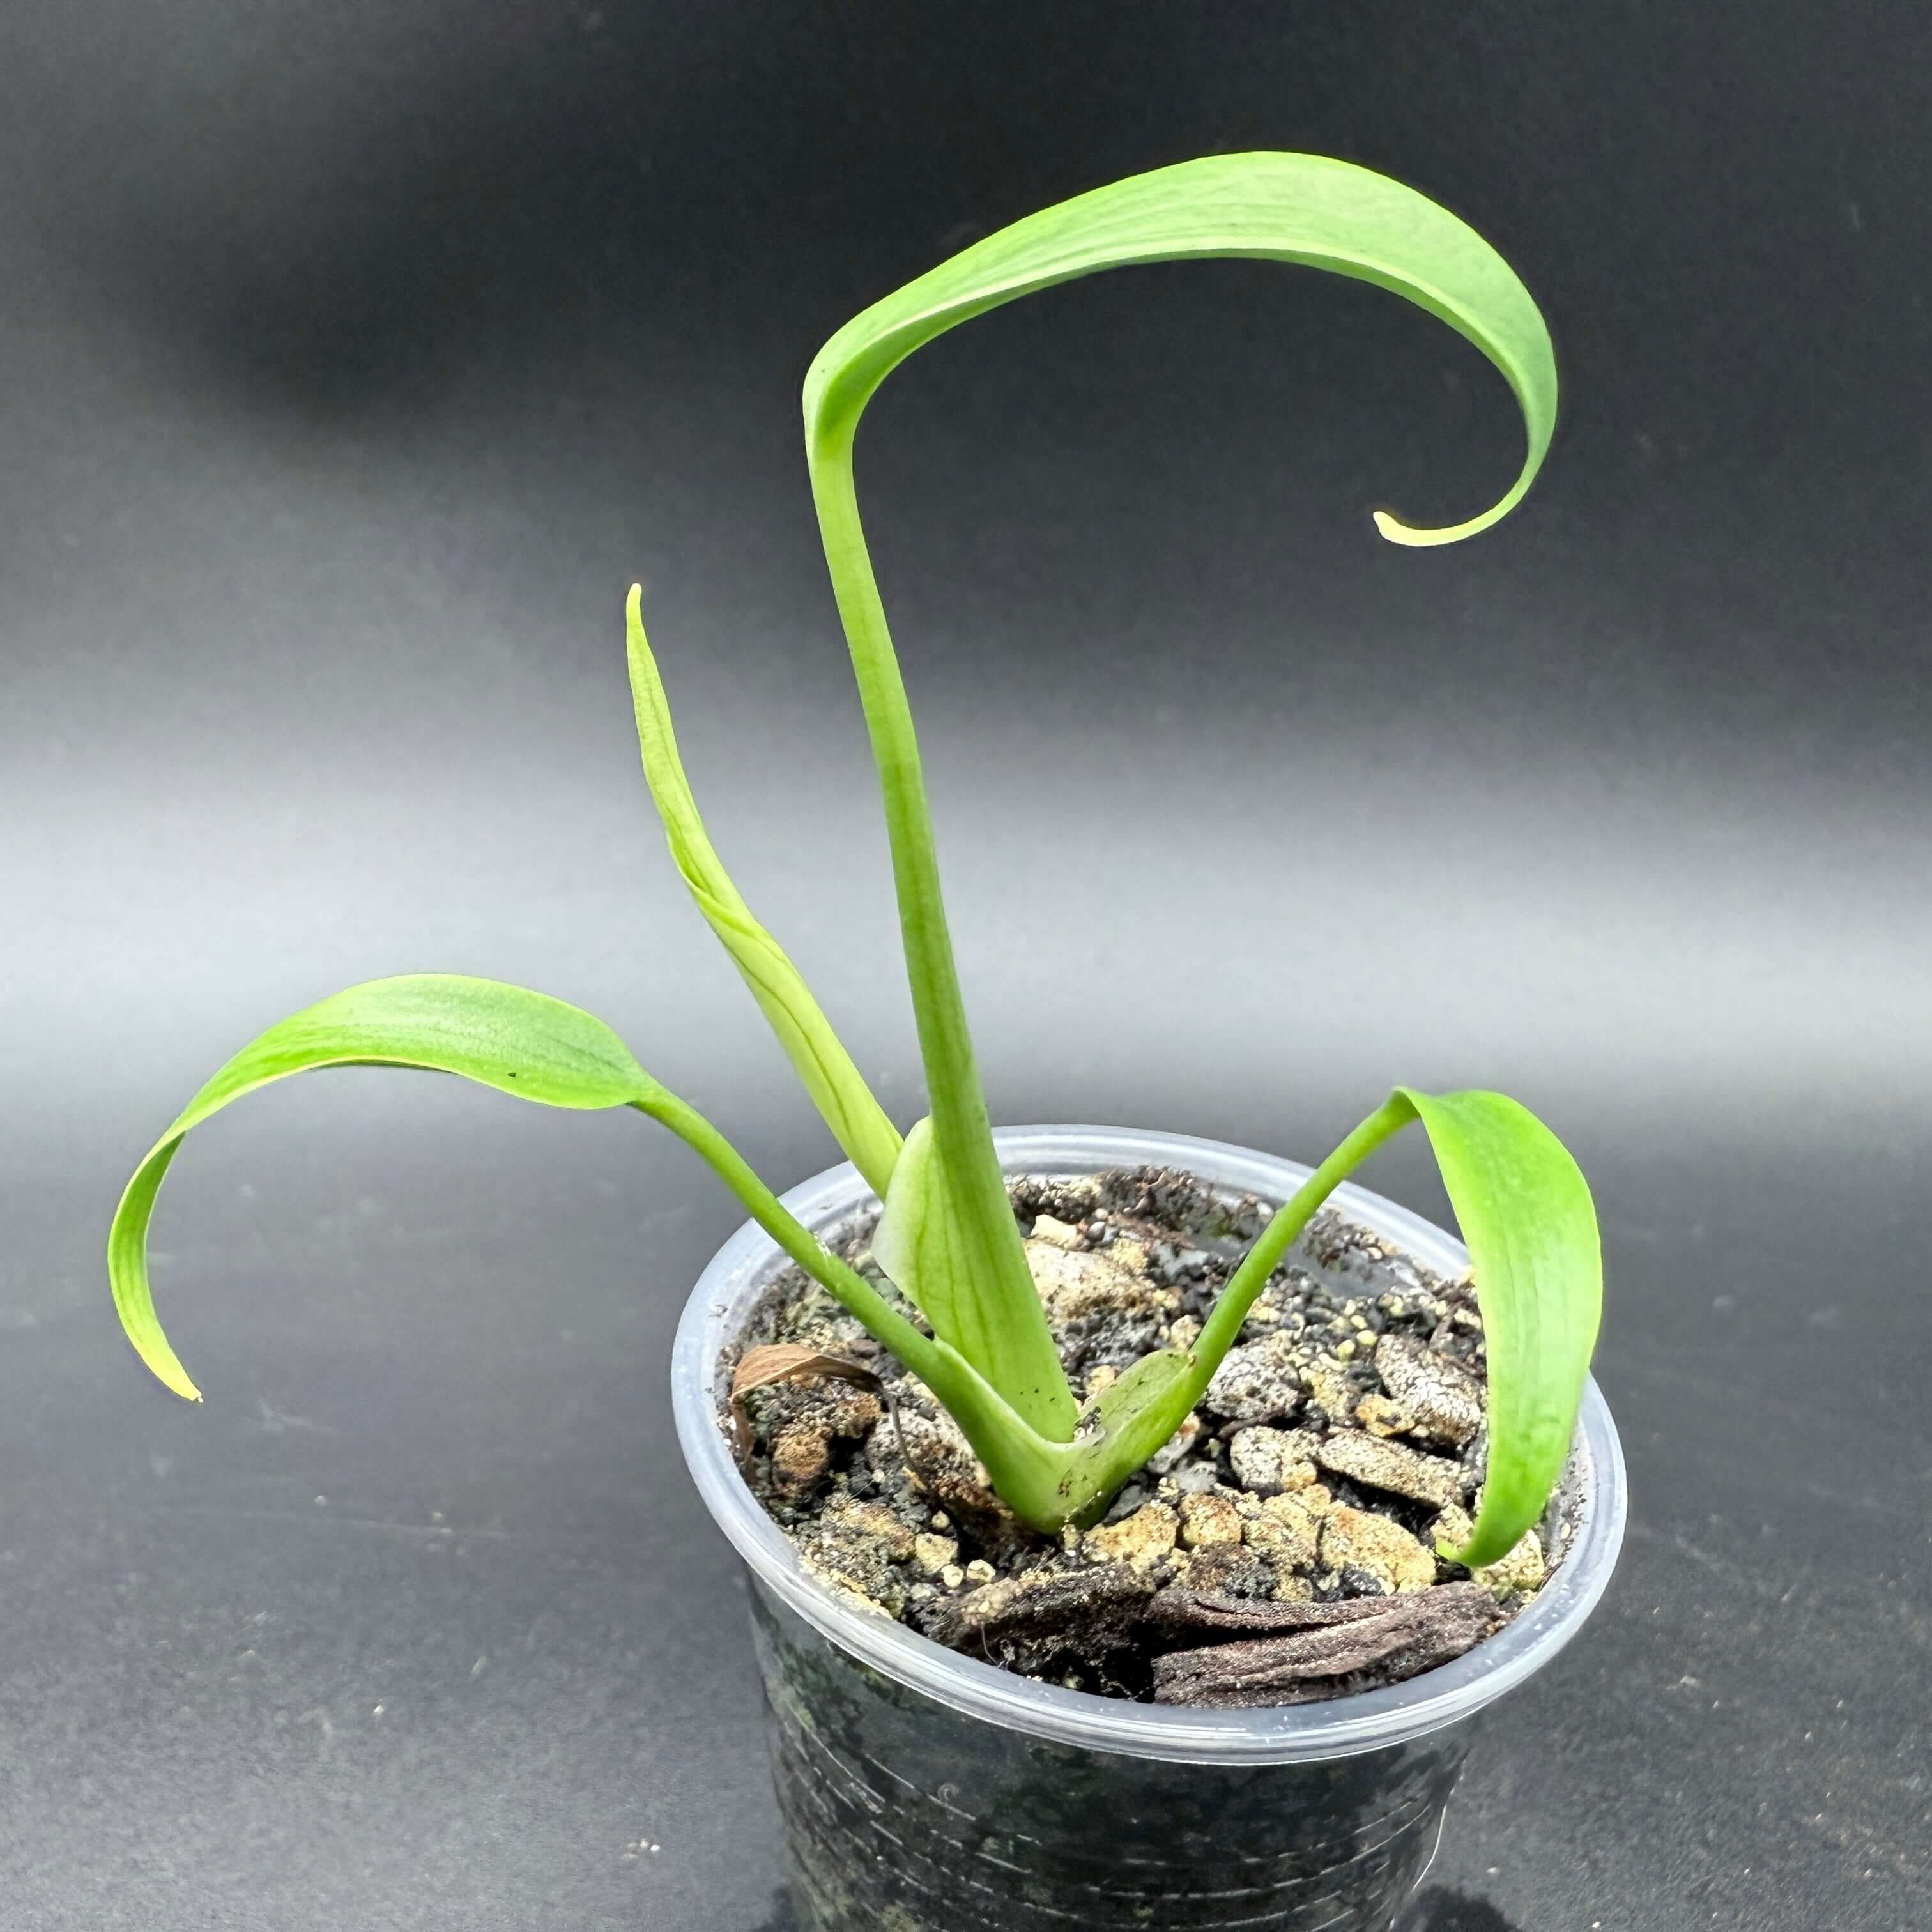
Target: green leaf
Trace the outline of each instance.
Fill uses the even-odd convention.
[[[1474,533],[1504,514],[1530,487],[1553,429],[1557,393],[1553,355],[1537,307],[1508,266],[1472,230],[1416,192],[1359,167],[1316,156],[1261,153],[1208,158],[1131,178],[1031,216],[974,245],[865,311],[831,338],[808,371],[803,397],[807,456],[827,564],[851,656],[882,790],[908,973],[946,1203],[948,1238],[963,1243],[958,1260],[983,1270],[988,1302],[1014,1310],[1031,1288],[991,1136],[940,890],[937,852],[915,730],[862,531],[851,464],[862,412],[885,376],[920,346],[962,322],[1022,296],[1104,268],[1166,260],[1245,255],[1312,266],[1390,289],[1458,329],[1497,366],[1517,398],[1528,436],[1524,466],[1513,488],[1486,512],[1448,529],[1420,531],[1378,516],[1383,534],[1402,543],[1444,543]]]
[[[413,975],[367,982],[320,1001],[268,1029],[227,1062],[199,1092],[144,1159],[122,1196],[110,1233],[107,1264],[115,1300],[128,1336],[149,1367],[171,1390],[193,1401],[201,1397],[166,1340],[154,1310],[146,1263],[146,1232],[161,1181],[187,1132],[241,1096],[296,1073],[331,1065],[368,1064],[411,1066],[451,1073],[542,1105],[586,1111],[647,1103],[663,1094],[610,1028],[578,1007],[512,985],[454,976]]]
[[[1470,1540],[1452,1558],[1473,1568],[1497,1562],[1540,1518],[1569,1455],[1601,1312],[1601,1258],[1598,1225],[1588,1188],[1574,1160],[1553,1134],[1520,1104],[1500,1094],[1474,1090],[1435,1096],[1402,1088],[1428,1135],[1469,1255],[1484,1330],[1488,1363],[1489,1445],[1486,1482]]]
[[[965,1192],[951,1181],[929,1118],[917,1123],[906,1138],[872,1240],[873,1256],[890,1278],[928,1317],[937,1336],[970,1362],[1018,1415],[1050,1442],[1065,1442],[1072,1432],[1078,1412],[1029,1270],[1024,1294],[1006,1294],[1004,1276],[977,1243],[975,1222],[959,1210]]]
[[[698,907],[728,951],[838,1143],[874,1190],[883,1196],[898,1154],[899,1136],[789,958],[750,911],[710,842],[682,764],[664,688],[640,620],[641,587],[633,585],[627,604],[628,654],[638,737],[647,784],[664,826],[672,857]]]
[[[1448,528],[1420,530],[1380,515],[1377,524],[1391,540],[1412,544],[1445,544],[1474,534],[1504,516],[1528,490],[1551,440],[1557,410],[1557,375],[1548,332],[1534,302],[1509,265],[1468,225],[1417,191],[1363,167],[1328,158],[1294,153],[1256,152],[1203,158],[1130,178],[1038,212],[980,242],[866,310],[832,337],[808,373],[804,400],[808,446],[820,463],[850,446],[861,412],[880,381],[912,352],[946,330],[1016,298],[1108,268],[1166,260],[1238,256],[1300,263],[1378,285],[1410,300],[1463,334],[1497,367],[1516,398],[1528,434],[1524,464],[1512,488],[1486,512]]]
[[[1468,1544],[1447,1556],[1473,1568],[1497,1562],[1539,1519],[1568,1459],[1601,1311],[1601,1251],[1592,1197],[1576,1163],[1555,1136],[1519,1103],[1494,1093],[1468,1091],[1436,1096],[1401,1088],[1348,1136],[1269,1221],[1216,1300],[1189,1354],[1187,1372],[1150,1385],[1150,1414],[1138,1424],[1142,1435],[1174,1429],[1204,1394],[1274,1270],[1320,1205],[1376,1149],[1412,1120],[1423,1122],[1470,1255],[1473,1282],[1484,1321],[1488,1366],[1488,1463],[1480,1504]],[[1090,1480],[1117,1486],[1132,1470],[1097,1454]]]
[[[1600,1313],[1601,1271],[1598,1231],[1588,1190],[1574,1160],[1552,1132],[1517,1102],[1494,1093],[1468,1091],[1437,1096],[1402,1088],[1351,1133],[1270,1220],[1218,1299],[1192,1349],[1160,1351],[1137,1362],[1084,1412],[1070,1454],[1037,1443],[1012,1460],[1015,1504],[1030,1522],[1090,1522],[1198,1403],[1270,1275],[1320,1205],[1374,1150],[1412,1120],[1423,1122],[1466,1244],[1484,1327],[1488,1366],[1488,1460],[1478,1517],[1466,1546],[1442,1553],[1474,1569],[1497,1562],[1539,1520],[1568,1458]]]
[[[1043,1510],[1063,1453],[1041,1439],[961,1356],[924,1334],[794,1218],[715,1126],[647,1074],[613,1031],[590,1015],[557,1000],[512,985],[454,976],[418,975],[367,982],[319,1002],[267,1030],[223,1066],[183,1111],[141,1163],[124,1194],[109,1235],[108,1266],[115,1301],[128,1336],[151,1370],[170,1388],[192,1401],[201,1396],[166,1340],[154,1311],[146,1264],[146,1232],[161,1182],[186,1132],[232,1101],[269,1083],[310,1069],[342,1065],[396,1065],[452,1073],[528,1100],[580,1111],[630,1106],[670,1129],[702,1156],[768,1234],[932,1389],[958,1420],[994,1478]]]

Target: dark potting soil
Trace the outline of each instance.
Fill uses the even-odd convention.
[[[745,1391],[736,1424],[748,1482],[821,1582],[863,1608],[1017,1673],[1106,1696],[1222,1707],[1312,1702],[1399,1680],[1448,1661],[1502,1625],[1540,1588],[1568,1534],[1560,1508],[1495,1566],[1472,1574],[1432,1553],[1465,1540],[1484,1472],[1486,1370],[1481,1318],[1467,1280],[1444,1280],[1334,1211],[1322,1210],[1274,1274],[1202,1403],[1090,1530],[1046,1538],[1018,1522],[993,1495],[969,1444],[929,1394],[801,1270],[782,1275],[754,1312],[728,1368],[762,1346],[793,1345],[800,1372]],[[1232,1202],[1182,1172],[1142,1168],[1009,1186],[1028,1256],[1073,1389],[1084,1400],[1152,1350],[1186,1346],[1271,1208],[1250,1198]],[[869,1216],[833,1244],[895,1300],[868,1252]]]

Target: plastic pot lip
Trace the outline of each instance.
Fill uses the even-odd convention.
[[[1166,1761],[1225,1765],[1306,1762],[1394,1747],[1468,1718],[1546,1665],[1576,1634],[1606,1588],[1624,1537],[1627,1505],[1625,1467],[1614,1421],[1593,1379],[1586,1387],[1576,1436],[1577,1514],[1568,1551],[1537,1598],[1504,1629],[1454,1661],[1397,1684],[1316,1704],[1237,1711],[1144,1705],[1036,1682],[946,1648],[900,1624],[859,1610],[814,1580],[742,1479],[720,1423],[719,1358],[786,1258],[757,1225],[747,1222],[720,1250],[699,1278],[680,1323],[672,1361],[674,1414],[683,1453],[706,1506],[758,1582],[836,1646],[887,1676],[957,1712],[1063,1744]],[[1006,1172],[1050,1178],[1143,1164],[1178,1167],[1222,1187],[1276,1202],[1286,1198],[1311,1171],[1298,1163],[1222,1143],[1185,1136],[1096,1126],[1050,1126],[1000,1129],[994,1136]],[[1456,1274],[1467,1266],[1466,1251],[1455,1238],[1394,1202],[1353,1185],[1343,1185],[1332,1204],[1438,1274]],[[800,1185],[782,1198],[790,1213],[814,1232],[838,1226],[876,1200],[855,1169],[842,1164]]]

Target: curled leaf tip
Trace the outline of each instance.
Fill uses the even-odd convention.
[[[1393,543],[1406,548],[1432,548],[1456,543],[1486,530],[1505,514],[1514,500],[1514,496],[1486,514],[1453,526],[1421,527],[1406,524],[1390,512],[1378,509],[1372,513],[1376,526],[1382,537]]]
[[[191,1403],[201,1404],[204,1396],[164,1339],[154,1331],[134,1336],[136,1348],[152,1372],[173,1394]]]

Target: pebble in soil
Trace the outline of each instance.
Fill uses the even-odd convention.
[[[815,1576],[850,1603],[1022,1674],[1106,1695],[1186,1701],[1288,1702],[1340,1694],[1433,1666],[1508,1619],[1540,1588],[1562,1547],[1558,1513],[1495,1565],[1473,1574],[1434,1555],[1466,1537],[1484,1471],[1485,1369],[1481,1318],[1468,1281],[1441,1278],[1330,1209],[1322,1210],[1271,1279],[1200,1406],[1092,1529],[1048,1539],[1018,1524],[992,1492],[968,1443],[929,1394],[801,1271],[782,1275],[760,1304],[738,1346],[796,1342],[865,1363],[878,1388],[818,1378],[776,1384],[748,1394],[747,1480]],[[1030,1265],[1075,1393],[1088,1400],[1150,1350],[1187,1346],[1268,1209],[1251,1198],[1230,1201],[1180,1172],[1141,1168],[1069,1180],[1013,1183],[1010,1190]],[[1203,1606],[1216,1640],[1244,1638],[1241,1670],[1202,1664],[1174,1605]],[[1347,1638],[1276,1628],[1346,1603],[1371,1620]],[[862,1220],[834,1243],[890,1297],[895,1293],[871,1262]]]

